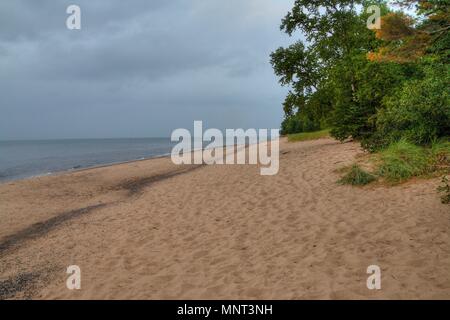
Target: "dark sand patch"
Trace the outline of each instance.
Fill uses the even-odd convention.
[[[4,255],[8,251],[15,248],[16,249],[25,242],[45,235],[54,229],[58,227],[64,223],[81,216],[89,213],[96,209],[101,208],[106,206],[108,204],[98,204],[82,208],[68,211],[61,213],[56,216],[49,219],[45,221],[36,223],[11,235],[9,235],[0,240],[0,256]]]
[[[15,276],[2,281],[0,279],[0,300],[10,299],[21,293],[24,294],[24,298],[31,298],[32,292],[34,292],[33,288],[35,287],[40,277],[40,273],[22,273]]]
[[[129,191],[129,196],[132,196],[141,193],[144,188],[149,186],[152,184],[174,177],[188,173],[200,168],[204,165],[196,165],[194,166],[190,166],[186,169],[177,170],[166,172],[167,173],[158,174],[146,177],[138,177],[126,180],[126,181],[119,184],[112,189],[116,190],[125,189]]]

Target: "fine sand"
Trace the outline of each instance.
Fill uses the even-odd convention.
[[[356,143],[340,143],[330,139],[294,143],[280,142],[280,170],[276,176],[261,176],[257,165],[206,165],[176,166],[167,158],[140,161],[81,171],[0,184],[0,298],[71,299],[309,299],[450,298],[450,211],[448,206],[441,204],[436,189],[440,179],[418,180],[393,187],[376,184],[365,188],[337,185],[338,169],[352,163],[362,152]],[[77,264],[81,269],[81,290],[66,289],[66,267]],[[367,267],[374,264],[381,267],[381,290],[367,290]]]

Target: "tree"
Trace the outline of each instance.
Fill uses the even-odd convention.
[[[376,31],[376,37],[384,41],[384,45],[375,52],[369,53],[368,58],[373,61],[394,61],[402,63],[416,61],[427,54],[434,54],[448,62],[450,46],[450,37],[449,33],[450,27],[450,5],[448,1],[437,0],[427,1],[408,1],[397,1],[398,5],[410,7],[415,6],[417,10],[418,18],[415,20],[401,12],[390,13],[382,17],[381,29]]]
[[[297,31],[302,32],[304,39],[286,48],[280,48],[271,54],[271,62],[281,84],[291,88],[283,105],[285,116],[282,126],[283,133],[314,130],[331,126],[331,134],[339,140],[350,138],[359,139],[365,148],[373,150],[405,137],[417,143],[428,143],[432,140],[449,134],[449,99],[445,92],[449,80],[442,76],[448,69],[449,35],[448,1],[397,1],[403,6],[416,6],[419,18],[413,18],[400,11],[393,12],[384,1],[326,1],[296,0],[293,8],[282,21],[281,29],[290,35]],[[370,31],[366,24],[370,14],[361,9],[377,3],[382,14],[381,29]]]
[[[328,123],[335,101],[333,83],[346,86],[338,92],[345,95],[344,100],[353,101],[357,85],[354,70],[348,62],[354,57],[360,55],[365,56],[369,50],[375,49],[379,43],[372,32],[366,28],[368,13],[358,14],[357,9],[358,4],[368,5],[375,2],[359,1],[326,1],[296,0],[293,8],[282,21],[281,29],[290,35],[299,30],[306,38],[302,41],[298,41],[286,48],[280,48],[271,54],[271,62],[281,85],[292,87],[284,102],[283,107],[285,114],[285,127],[301,130],[317,128],[317,125]],[[332,79],[333,73],[337,66],[343,66],[347,68],[343,71],[347,76],[344,81]],[[386,11],[383,1],[376,2]],[[298,125],[291,125],[296,121],[303,122]],[[305,122],[313,124],[305,126]],[[297,116],[298,112],[305,115]],[[315,108],[318,112],[312,112]]]
[[[314,122],[319,123],[318,119],[311,119],[310,115],[304,115],[313,94],[317,97],[320,93],[319,88],[327,77],[326,72],[328,66],[346,50],[342,46],[342,42],[337,41],[334,30],[342,30],[349,29],[344,27],[348,19],[340,19],[346,17],[351,9],[345,6],[353,6],[353,1],[339,4],[338,1],[318,1],[296,0],[293,8],[282,21],[280,28],[291,36],[297,29],[305,34],[306,40],[298,41],[286,48],[281,47],[271,54],[271,63],[281,85],[292,87],[283,104],[285,116],[282,127],[284,133],[303,131],[306,127],[311,129],[317,127],[313,125],[304,126],[305,118],[308,123]],[[326,5],[323,13],[320,9],[320,5]]]

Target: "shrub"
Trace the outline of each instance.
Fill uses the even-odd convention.
[[[289,134],[303,132],[309,132],[321,129],[320,128],[320,123],[309,118],[300,113],[285,118],[281,125],[281,134]]]
[[[283,135],[304,132],[310,132],[315,131],[320,129],[320,120],[313,120],[309,117],[304,114],[305,113],[300,112],[298,114],[286,117],[284,121],[282,122],[281,129],[280,133]]]
[[[281,125],[281,127],[280,134],[284,135],[294,133],[301,132],[301,125],[297,118],[294,116],[289,116],[284,119]]]
[[[349,60],[335,66],[329,80],[334,90],[334,109],[331,116],[331,123],[333,127],[331,132],[332,136],[342,141],[350,137],[359,140],[371,141],[370,138],[376,131],[376,120],[377,112],[382,106],[384,97],[393,93],[400,87],[404,80],[412,76],[415,77],[415,68],[408,65],[402,65],[394,63],[375,63],[368,61],[364,55],[358,55]]]
[[[385,141],[392,142],[405,138],[414,143],[419,144],[430,144],[433,140],[450,134],[450,97],[448,89],[449,78],[448,73],[448,67],[441,66],[439,67],[427,67],[425,79],[419,80],[414,80],[406,82],[398,92],[385,100],[386,108],[379,111],[378,113],[376,126],[381,136],[385,137]]]
[[[341,178],[341,179],[337,182],[342,184],[359,185],[365,185],[370,183],[376,180],[375,176],[363,170],[357,165],[356,164],[351,167],[350,171]]]
[[[381,150],[387,146],[389,145],[390,141],[390,139],[389,139],[378,132],[376,132],[371,135],[365,137],[361,139],[361,145],[362,147],[370,152],[375,152]]]

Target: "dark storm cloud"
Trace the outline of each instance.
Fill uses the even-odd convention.
[[[278,26],[281,18],[289,9],[293,1],[267,0],[206,0],[96,1],[5,0],[0,3],[0,139],[25,138],[105,137],[132,136],[167,136],[175,128],[192,126],[192,120],[204,120],[209,127],[278,127],[282,115],[280,105],[286,90],[280,88],[268,62],[270,52],[291,40],[280,33]],[[82,30],[69,30],[65,27],[66,9],[70,3],[81,6]]]

